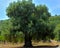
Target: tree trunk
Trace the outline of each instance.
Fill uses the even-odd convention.
[[[25,33],[25,43],[24,47],[32,47],[32,40],[31,42],[32,38],[30,35],[30,34]]]

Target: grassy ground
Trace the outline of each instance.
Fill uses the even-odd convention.
[[[15,44],[9,43],[2,44],[1,42],[0,47],[1,48],[10,48],[21,47],[25,44],[23,43],[19,43]],[[60,44],[60,42],[56,42],[52,43],[51,41],[51,43],[47,42],[43,43],[44,42],[32,42],[33,46],[46,46],[44,45],[49,46],[54,46],[58,44],[59,46]]]

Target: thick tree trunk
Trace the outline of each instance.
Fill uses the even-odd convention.
[[[25,42],[24,47],[32,47],[32,41],[31,43],[32,37],[31,38],[30,34],[25,33]]]

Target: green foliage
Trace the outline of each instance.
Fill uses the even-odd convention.
[[[24,42],[24,34],[22,32],[18,32],[16,33],[17,37],[16,39],[20,42]]]
[[[10,3],[6,10],[7,14],[7,16],[11,19],[8,20],[0,21],[0,30],[1,34],[0,32],[0,38],[3,40],[14,42],[20,41],[23,42],[25,38],[24,38],[26,34],[26,38],[29,39],[28,37],[32,37],[33,40],[38,40],[36,41],[45,40],[49,40],[51,37],[53,40],[54,36],[56,40],[60,40],[60,35],[59,37],[60,33],[59,35],[60,30],[59,25],[60,27],[60,16],[52,16],[51,18],[51,14],[48,12],[48,8],[44,5],[42,5],[34,6],[36,5],[31,2],[33,1],[27,0],[29,1],[24,0],[23,1],[19,1]]]
[[[16,31],[21,31],[25,34],[27,33],[29,35],[30,34],[30,36],[36,36],[35,38],[38,38],[38,40],[43,38],[44,39],[46,36],[49,36],[49,34],[50,32],[49,32],[49,28],[48,28],[49,26],[46,24],[50,21],[48,21],[49,17],[51,16],[50,13],[48,12],[48,8],[45,5],[38,5],[38,6],[35,6],[35,4],[32,3],[32,2],[29,2],[29,0],[28,1],[25,1],[25,0],[19,2],[17,1],[17,2],[10,3],[10,5],[8,6],[6,11],[7,11],[7,15],[8,15],[8,17],[12,18],[14,19],[12,23],[13,23],[13,29],[12,30],[14,30],[15,33]],[[47,30],[48,29],[48,31]],[[37,34],[35,35],[35,34]],[[49,32],[49,33],[48,32]]]
[[[59,32],[60,32],[60,16],[53,16],[49,18],[49,22],[47,23],[44,20],[41,19],[37,22],[37,26],[34,27],[37,28],[39,30],[37,31],[34,28],[32,29],[33,32],[30,32],[31,35],[33,36],[33,40],[41,40],[41,39],[45,38],[46,40],[49,40],[49,38],[51,38],[55,36],[55,40],[57,40],[60,41],[60,35],[59,35]],[[0,21],[0,39],[2,41],[6,40],[6,41],[12,40],[9,38],[9,35],[10,35],[10,30],[13,26],[12,26],[12,22],[14,21],[12,19],[9,19],[9,20],[3,20],[3,21]],[[16,39],[17,39],[17,41],[22,42],[24,41],[24,34],[22,32],[16,32],[16,35],[17,35]],[[28,26],[31,27],[32,24],[32,22]],[[48,35],[46,34],[46,35],[44,35],[45,33],[48,33]],[[36,16],[33,16],[33,18]],[[43,29],[46,29],[46,30],[43,30]],[[19,26],[17,26],[18,28]],[[40,29],[39,27],[41,27]],[[42,32],[40,32],[41,30]],[[40,23],[39,23],[40,20]],[[44,32],[47,31],[47,32]],[[48,29],[50,29],[48,30]],[[42,37],[44,37],[42,38]],[[33,15],[33,14],[32,14]],[[41,23],[41,24],[40,24]],[[39,28],[39,29],[38,28]],[[47,29],[46,29],[47,28]],[[33,29],[34,29],[34,30]],[[44,34],[43,33],[44,33]],[[46,35],[47,35],[47,36]],[[45,37],[46,37],[46,38]]]
[[[60,24],[60,16],[53,16],[49,18],[50,23],[55,25]]]
[[[48,21],[48,19],[51,15],[48,11],[48,7],[47,9],[46,5],[39,5],[35,8],[37,8],[37,12],[36,13],[39,17],[39,18],[44,20],[47,21]]]
[[[0,34],[1,38],[1,39],[4,38],[3,40],[6,40],[7,36],[6,38],[5,36],[10,33],[10,29],[12,28],[12,25],[10,20],[4,20],[0,21],[0,28],[1,36]],[[8,36],[8,38],[9,38],[9,37]]]
[[[50,23],[52,26],[53,32],[55,35],[55,40],[58,40],[59,42],[60,38],[59,32],[60,28],[60,16],[56,15],[58,16],[53,16],[49,18]]]
[[[55,39],[59,41],[60,41],[60,24],[57,24],[54,31],[55,35]]]

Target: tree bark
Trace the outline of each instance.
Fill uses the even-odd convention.
[[[32,40],[31,42],[32,38],[30,35],[31,34],[25,33],[25,42],[24,47],[32,47]]]

